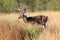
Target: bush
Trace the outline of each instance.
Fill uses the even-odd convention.
[[[16,9],[17,3],[13,0],[1,0],[0,3],[0,11],[3,12],[12,12]]]
[[[26,29],[25,27],[25,32],[26,32],[25,36],[25,40],[33,40],[35,37],[35,30],[33,26],[32,25],[28,25]]]
[[[29,23],[25,29],[25,34],[26,32],[25,36],[25,40],[33,40],[37,38],[38,38],[39,34],[40,36],[41,31],[39,31],[43,28],[42,27],[41,25],[37,26],[39,25],[34,25],[34,26],[30,24]]]
[[[50,10],[59,11],[60,9],[60,0],[51,0],[48,4],[47,9]]]

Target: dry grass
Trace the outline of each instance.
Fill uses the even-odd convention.
[[[23,37],[24,34],[25,36],[23,28],[25,28],[27,25],[23,22],[22,18],[21,20],[18,20],[18,18],[19,14],[15,14],[11,13],[12,14],[0,14],[0,40],[24,40],[22,39]],[[46,31],[45,29],[42,33],[41,32],[38,38],[36,39],[39,40],[60,40],[60,17],[59,19],[60,15],[60,12],[55,11],[57,12],[50,11],[46,12],[47,11],[44,11],[40,12],[33,12],[35,13],[31,12],[28,12],[30,15],[31,16],[42,15],[40,14],[48,16],[48,20],[47,25]],[[32,14],[33,14],[34,15],[32,15]]]

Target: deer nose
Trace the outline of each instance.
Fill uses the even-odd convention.
[[[19,16],[18,19],[21,19]]]
[[[18,19],[21,19],[23,17],[19,16]]]

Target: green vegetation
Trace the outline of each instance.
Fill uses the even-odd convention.
[[[33,26],[31,25],[30,25],[26,28],[25,29],[26,35],[25,36],[25,40],[34,40],[35,36],[35,30]]]
[[[41,31],[40,30],[44,28],[39,28],[42,26],[34,25],[34,26],[30,24],[29,23],[25,29],[26,34],[25,35],[25,40],[34,40],[35,39],[36,40],[36,37],[37,39],[40,34],[40,32],[41,34],[43,30]]]
[[[16,8],[17,3],[12,0],[0,0],[0,11],[3,12],[13,12]]]
[[[37,11],[50,10],[57,10],[55,11],[60,10],[60,0],[0,0],[0,12],[14,12],[17,8],[19,6],[24,3],[25,4],[26,4],[27,11]]]
[[[59,11],[60,9],[60,0],[52,0],[46,5],[48,5],[47,8],[49,10]]]

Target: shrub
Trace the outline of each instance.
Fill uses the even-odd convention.
[[[12,12],[16,9],[17,3],[13,0],[1,0],[0,3],[0,11],[3,12]]]

